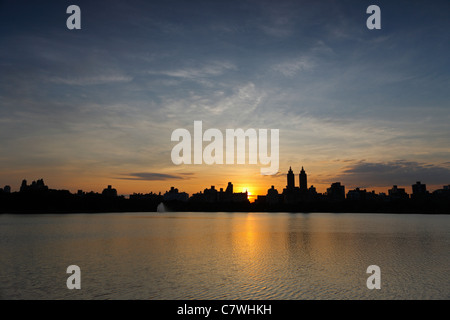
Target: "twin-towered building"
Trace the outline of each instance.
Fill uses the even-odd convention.
[[[287,190],[291,191],[296,189],[295,184],[295,177],[291,167],[290,166],[287,176],[287,185],[285,190]],[[302,168],[299,174],[299,186],[298,190],[307,191],[307,175],[303,167]]]
[[[303,167],[298,175],[298,187],[295,183],[295,175],[291,166],[287,173],[287,184],[280,195],[273,185],[268,191],[266,196],[258,196],[258,201],[262,203],[271,204],[283,203],[292,204],[308,201],[330,201],[335,202],[344,201],[346,198],[350,200],[357,201],[375,200],[377,198],[396,201],[399,200],[409,199],[410,197],[406,192],[404,188],[400,188],[396,185],[388,190],[388,195],[383,193],[379,194],[375,194],[375,190],[370,192],[363,189],[358,188],[350,190],[346,195],[345,186],[338,182],[332,183],[324,194],[318,194],[313,185],[308,188],[307,179],[307,175]],[[413,185],[411,199],[423,199],[431,195],[426,189],[426,185],[419,182]],[[434,193],[439,194],[439,192],[444,194],[446,191],[444,189]]]
[[[297,188],[295,185],[295,176],[291,167],[290,166],[287,176],[287,185],[285,189],[283,189],[282,197],[281,201],[285,203],[293,203],[310,200],[314,199],[317,194],[316,190],[313,185],[308,189],[307,180],[307,175],[303,167],[302,167],[298,176],[299,185]]]

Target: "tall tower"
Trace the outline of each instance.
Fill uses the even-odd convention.
[[[233,184],[230,182],[228,182],[228,185],[225,192],[228,193],[233,194]]]
[[[307,174],[306,174],[304,169],[303,166],[299,175],[299,180],[300,190],[305,191],[307,190]]]
[[[287,175],[287,189],[294,189],[295,185],[295,180],[293,172],[291,168],[290,166],[290,168]]]

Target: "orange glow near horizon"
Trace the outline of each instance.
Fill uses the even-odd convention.
[[[251,187],[243,187],[241,192],[247,192],[247,197],[250,202],[254,202],[257,198],[257,194],[253,194],[255,193],[251,190],[255,190],[254,189],[253,187],[249,188]]]
[[[161,172],[174,177],[159,180],[139,179],[127,174],[113,173],[108,169],[79,171],[71,167],[55,169],[39,170],[33,169],[5,172],[0,187],[10,184],[12,192],[19,191],[22,179],[26,179],[29,184],[34,180],[43,178],[46,185],[51,189],[66,190],[75,193],[79,190],[86,192],[91,191],[101,193],[103,189],[110,185],[117,190],[118,194],[127,196],[134,193],[159,193],[163,194],[172,187],[178,188],[180,192],[185,192],[192,195],[212,186],[219,190],[221,188],[226,189],[228,182],[233,182],[235,192],[243,192],[248,191],[248,199],[252,202],[260,195],[265,196],[272,185],[281,193],[286,185],[286,170],[281,174],[274,176],[261,176],[258,167],[230,165],[232,166],[171,167],[163,168],[138,168],[134,170],[121,170],[120,172],[132,171],[139,172]],[[332,173],[328,173],[325,168],[305,164],[305,169],[308,175],[308,188],[313,184],[319,193],[324,193],[335,180]],[[377,186],[351,185],[341,181],[345,186],[346,193],[357,187],[371,191],[387,193],[392,186]],[[407,193],[412,194],[412,185],[399,185],[400,188],[405,188]],[[442,188],[442,186],[427,184],[427,189],[431,191]],[[298,187],[298,168],[296,168],[295,183]]]

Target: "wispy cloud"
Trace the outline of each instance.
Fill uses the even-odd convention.
[[[233,70],[237,70],[237,67],[233,63],[225,61],[216,61],[196,67],[188,67],[176,69],[172,69],[159,71],[153,71],[155,70],[148,71],[148,74],[168,76],[171,77],[187,79],[194,79],[208,77],[218,76],[223,74],[228,71]]]
[[[213,126],[217,128],[225,128],[238,123],[246,123],[249,127],[255,117],[255,111],[263,101],[266,94],[252,82],[242,84],[238,83],[225,91],[220,88],[213,90],[209,90],[208,94],[192,93],[188,96],[178,97],[175,99],[170,95],[162,97],[162,105],[164,105],[164,111],[170,119],[176,119],[178,126],[192,125],[194,120],[204,120],[206,126]],[[183,117],[179,116],[183,113]],[[239,117],[235,116],[239,113]]]
[[[181,173],[180,175],[168,174],[149,172],[142,172],[140,173],[136,173],[122,174],[127,177],[119,177],[114,179],[129,180],[143,180],[147,181],[164,180],[173,180],[188,179],[194,174],[190,173]]]
[[[91,85],[105,84],[114,83],[124,83],[132,81],[134,77],[122,75],[116,74],[118,75],[100,75],[81,77],[69,77],[65,78],[61,77],[53,77],[49,79],[49,81],[55,83],[59,84],[72,85],[82,86]]]
[[[273,65],[272,69],[283,74],[283,75],[288,77],[292,77],[302,70],[306,70],[311,69],[314,67],[314,63],[309,58],[305,57],[300,57],[300,58],[293,60],[286,61],[279,64]]]

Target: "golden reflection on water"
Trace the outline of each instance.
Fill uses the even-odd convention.
[[[449,298],[449,222],[447,217],[406,216],[390,215],[251,213],[173,213],[157,214],[131,213],[127,214],[80,215],[0,216],[0,252],[2,259],[0,274],[0,295],[12,298],[37,298],[60,299],[68,298],[111,299],[348,299],[354,298],[373,299],[420,298],[424,297]],[[82,290],[75,292],[65,289],[66,267],[72,264],[79,265],[82,271]],[[366,267],[372,264],[380,265],[382,272],[383,290],[375,292],[366,289],[365,283],[367,278]]]

